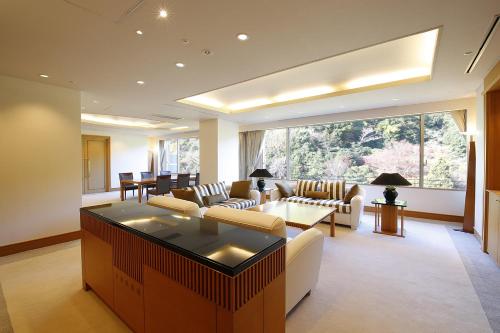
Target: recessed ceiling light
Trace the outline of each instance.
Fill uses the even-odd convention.
[[[39,76],[43,78],[48,78],[49,76],[45,74],[40,74]]]
[[[138,79],[137,84],[142,85],[146,84],[145,83],[144,81],[139,80]]]
[[[248,40],[249,36],[248,35],[243,33],[239,33],[238,35],[237,33],[237,38],[242,41],[244,41]]]
[[[97,100],[93,100],[94,105],[95,104],[98,104],[100,102]]]
[[[401,99],[397,98],[392,98],[392,101],[398,101]]]
[[[177,127],[171,128],[171,130],[180,130],[187,129],[190,127],[186,126],[181,126]]]
[[[167,11],[164,9],[160,9],[159,14],[160,17],[162,18],[166,18],[168,15]]]
[[[184,68],[185,66],[185,64],[180,62],[179,62],[174,65],[179,68]]]
[[[138,35],[143,35],[143,32],[141,30],[137,30],[136,33]]]

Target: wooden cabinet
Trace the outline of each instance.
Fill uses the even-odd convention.
[[[500,247],[499,243],[500,239],[500,226],[499,228],[500,220],[500,191],[494,191],[488,190],[488,219],[487,217],[488,224],[487,251],[497,265],[500,265]]]

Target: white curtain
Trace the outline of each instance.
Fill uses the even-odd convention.
[[[167,169],[167,164],[165,146],[165,140],[159,140],[159,147],[160,165],[160,171],[168,170]]]
[[[460,132],[465,132],[466,130],[466,111],[464,110],[459,110],[449,113],[453,116],[452,117]]]
[[[266,131],[260,130],[258,131],[253,131],[240,133],[240,179],[248,179],[248,175],[252,173],[256,168],[262,168],[262,148],[265,132]]]

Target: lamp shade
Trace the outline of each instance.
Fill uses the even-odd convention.
[[[267,178],[272,178],[273,176],[269,172],[267,169],[257,169],[248,176],[250,177]]]
[[[408,186],[412,185],[411,183],[398,173],[381,173],[375,180],[371,182],[371,184],[376,185],[397,186]]]

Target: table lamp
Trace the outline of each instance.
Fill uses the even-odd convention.
[[[383,194],[385,198],[388,203],[394,203],[399,193],[396,190],[396,186],[408,186],[412,184],[398,173],[382,173],[370,184],[377,185],[384,185],[386,186],[385,190]]]
[[[265,187],[265,183],[264,178],[271,178],[273,177],[269,172],[267,169],[257,169],[248,176],[250,177],[255,177],[260,179],[257,181],[257,185],[259,192],[263,192]]]

